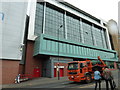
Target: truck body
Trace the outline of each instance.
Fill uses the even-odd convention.
[[[103,60],[102,62],[102,58],[101,60],[99,56],[98,57],[99,63],[93,64],[93,62],[92,61],[87,59],[84,61],[73,61],[68,63],[68,68],[67,69],[68,73],[67,71],[68,75],[68,79],[71,81],[77,82],[86,81],[84,82],[89,83],[93,80],[91,79],[94,79],[94,74],[95,68],[99,68],[98,69],[101,73],[102,76],[103,67],[107,66],[106,65],[104,62]]]

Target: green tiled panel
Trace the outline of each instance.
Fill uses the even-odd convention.
[[[76,58],[82,58],[97,59],[97,56],[99,56],[104,60],[109,60],[113,61],[117,60],[117,59],[116,55],[117,56],[115,51],[111,50],[104,49],[95,47],[89,46],[86,45],[73,42],[65,41],[67,40],[60,39],[58,43],[58,40],[56,38],[45,35],[42,35],[36,39],[35,43],[34,56],[40,54],[53,55],[58,56],[59,53],[59,56],[71,57]],[[59,50],[58,48],[59,46]]]

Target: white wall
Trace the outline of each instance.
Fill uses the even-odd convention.
[[[3,28],[1,29],[0,30],[3,33],[0,33],[0,36],[2,36],[2,41],[0,41],[1,44],[0,45],[1,48],[2,46],[2,56],[0,56],[0,59],[5,59],[20,60],[22,55],[21,51],[20,50],[21,44],[23,43],[23,39],[25,27],[26,12],[27,8],[27,2],[2,2],[2,9],[1,7],[0,12],[4,13],[4,20],[0,22],[3,25],[0,28]]]
[[[30,9],[28,11],[28,15],[30,18],[29,24],[28,37],[29,40],[35,40],[36,36],[35,37],[34,32],[35,20],[36,6],[36,0],[32,1],[30,1],[29,6]]]

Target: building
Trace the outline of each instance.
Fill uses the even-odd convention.
[[[85,12],[66,2],[60,2],[56,0],[47,0],[42,2],[38,2],[34,0],[35,1],[30,4],[26,2],[12,3],[3,4],[3,9],[2,13],[5,13],[4,20],[0,20],[3,25],[3,33],[2,46],[3,46],[1,59],[2,65],[2,72],[3,70],[2,77],[3,81],[1,82],[4,84],[9,83],[13,83],[15,78],[18,74],[18,73],[31,74],[35,74],[37,69],[39,73],[38,77],[48,77],[52,78],[54,77],[58,77],[57,70],[59,67],[60,77],[66,76],[67,74],[67,63],[71,61],[80,60],[84,60],[88,59],[93,60],[97,60],[97,56],[100,56],[105,62],[109,67],[113,69],[116,68],[115,62],[118,61],[117,55],[116,51],[112,50],[111,46],[111,42],[109,36],[108,30],[107,28],[101,20]],[[28,9],[27,5],[31,7]]]
[[[119,30],[118,33],[119,34],[118,37],[119,49],[119,63],[120,61],[120,13],[117,14],[119,14],[118,17],[118,27],[119,25],[118,30]],[[119,9],[118,7],[118,12],[120,9],[120,1],[118,4]]]
[[[118,34],[119,36],[118,31],[118,27],[117,22],[111,19],[111,20],[108,21],[106,26],[107,26],[109,34],[110,40],[111,38],[111,43],[112,49],[117,51],[118,52],[119,52],[119,48],[118,39]]]
[[[119,60],[120,62],[120,47],[118,47],[118,50]],[[118,39],[118,45],[120,45],[120,34],[119,32]]]
[[[16,74],[17,76],[19,72],[19,65],[21,60],[22,54],[21,47],[23,43],[24,34],[26,18],[27,4],[26,2],[2,2],[1,4],[0,2],[0,6],[2,6],[2,8],[0,8],[0,36],[2,37],[0,41],[1,45],[0,43],[0,60],[1,66],[0,66],[2,70],[1,70],[2,72],[0,77],[3,77],[1,78],[0,79],[1,83],[5,84],[8,83],[14,83],[14,79],[16,78]]]

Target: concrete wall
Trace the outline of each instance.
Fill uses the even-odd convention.
[[[117,51],[118,52],[119,45],[118,42],[119,42],[118,39],[118,27],[117,22],[111,19],[111,20],[108,21],[107,26],[109,33],[111,37],[111,44],[113,45],[113,49]]]
[[[2,56],[0,56],[0,58],[5,59],[20,60],[22,55],[20,50],[21,48],[22,42],[23,44],[23,39],[25,27],[26,9],[27,11],[27,2],[2,2],[2,9],[0,9],[0,13],[1,11],[4,15],[4,17],[1,23],[2,23],[2,33],[0,33],[0,36],[2,36],[2,41],[0,41],[1,44],[0,45],[0,47],[4,47],[2,49]]]
[[[53,68],[52,70],[53,66],[53,62],[49,59],[48,59],[44,61],[43,64],[43,75],[42,73],[43,77],[51,77],[49,78],[53,77]]]

